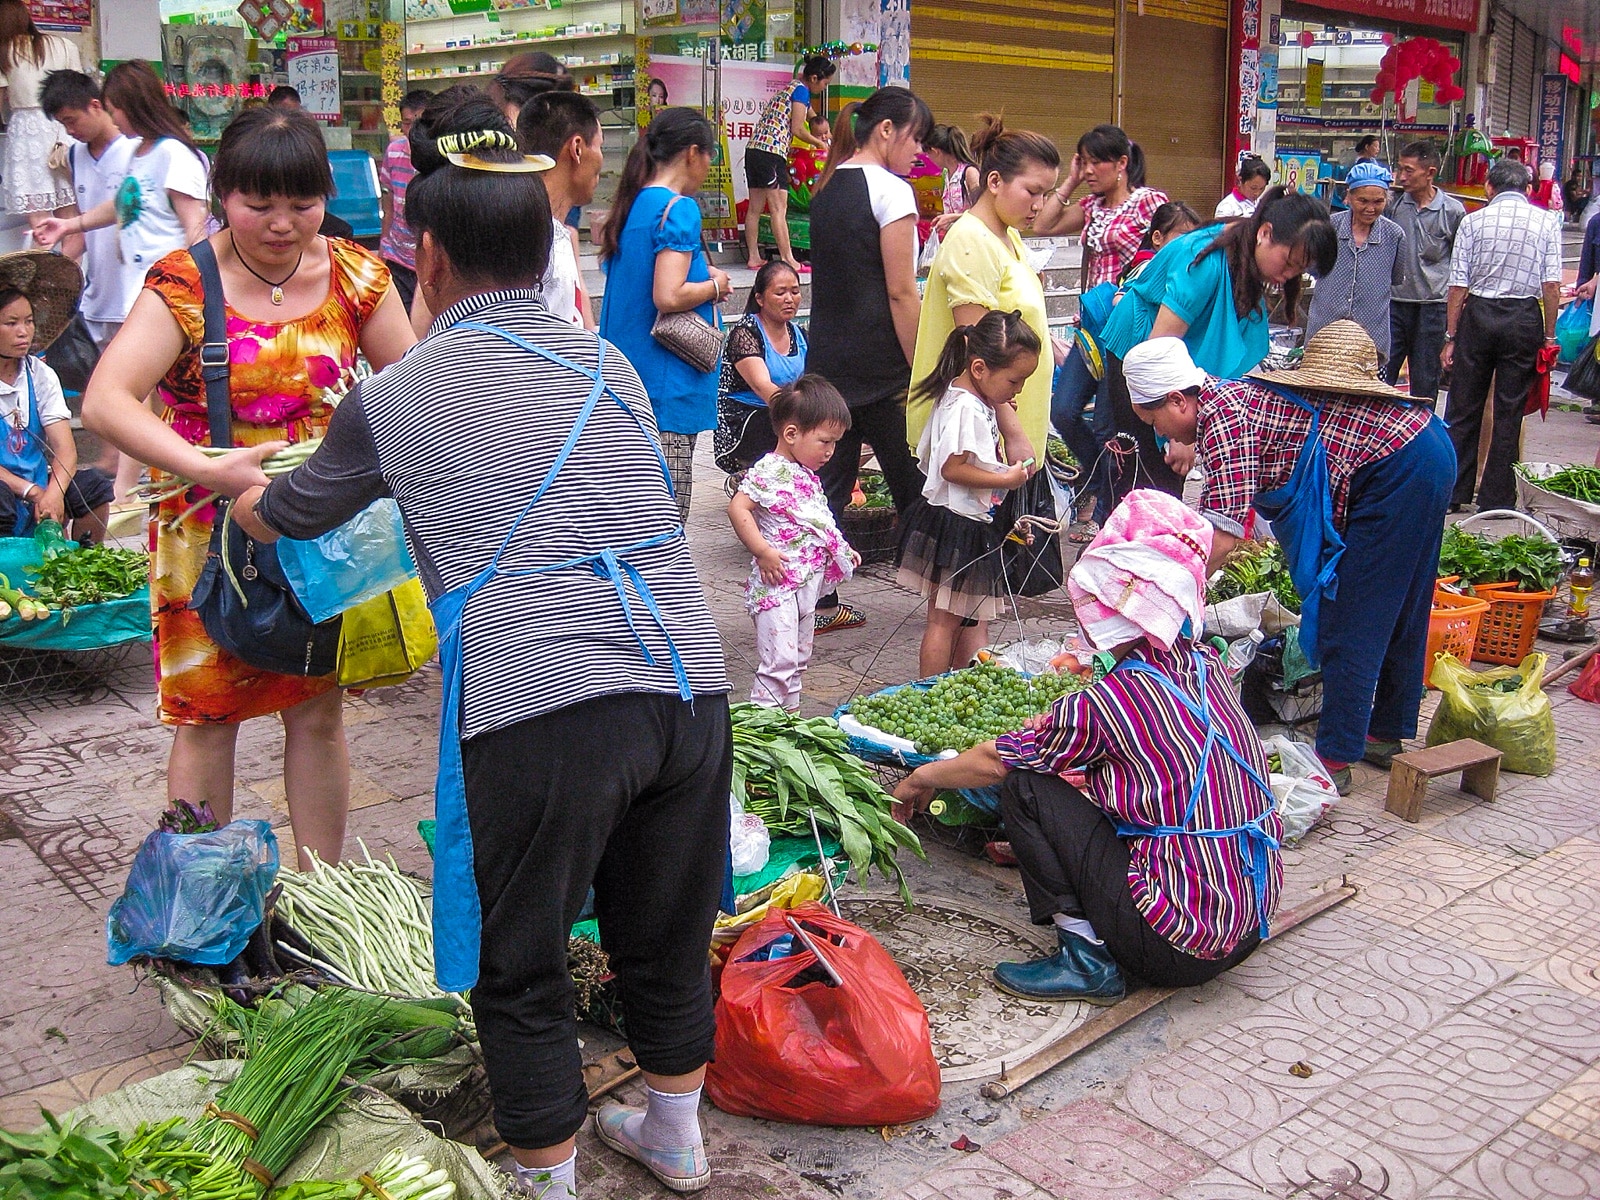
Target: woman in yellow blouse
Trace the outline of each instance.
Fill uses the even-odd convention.
[[[913,379],[921,380],[931,374],[946,340],[956,326],[974,324],[989,310],[1018,311],[1044,344],[1049,339],[1042,279],[1029,262],[1019,230],[1030,226],[1059,175],[1060,155],[1053,142],[1038,133],[1005,130],[1000,118],[985,115],[970,145],[980,162],[981,191],[973,204],[946,232],[931,269],[919,321]],[[1042,354],[1038,367],[1016,399],[1016,409],[1002,408],[997,415],[1008,461],[1041,460],[1048,430],[1053,358]],[[910,400],[907,410],[908,440],[915,447],[933,406],[927,398]]]

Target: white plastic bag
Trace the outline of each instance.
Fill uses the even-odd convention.
[[[1269,756],[1276,754],[1280,761],[1279,770],[1272,773],[1269,781],[1277,803],[1277,809],[1283,824],[1283,839],[1285,843],[1299,841],[1338,799],[1337,789],[1312,747],[1293,741],[1281,734],[1263,740],[1263,746]]]
[[[1237,597],[1207,605],[1204,624],[1206,634],[1220,636],[1229,641],[1248,635],[1253,629],[1260,629],[1266,637],[1270,637],[1282,632],[1288,627],[1300,625],[1300,617],[1285,608],[1273,593],[1261,592]]]
[[[741,802],[736,795],[730,794],[730,845],[733,875],[738,876],[752,875],[765,869],[770,855],[770,834],[761,818],[744,812]]]

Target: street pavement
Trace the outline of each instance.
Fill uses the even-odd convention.
[[[1357,897],[1272,941],[1247,963],[1209,986],[1181,993],[1000,1103],[981,1099],[977,1087],[1008,1055],[1086,1017],[1074,1007],[1029,1006],[1000,997],[981,980],[990,960],[1029,947],[1017,877],[928,830],[929,859],[908,871],[923,909],[901,916],[876,877],[853,904],[897,952],[928,1003],[949,1076],[940,1113],[914,1127],[889,1130],[812,1129],[734,1118],[703,1106],[718,1200],[762,1196],[974,1200],[1320,1197],[1463,1200],[1600,1196],[1600,810],[1595,793],[1600,711],[1554,688],[1558,768],[1547,780],[1507,774],[1492,805],[1435,782],[1416,826],[1384,812],[1384,775],[1358,764],[1356,790],[1286,858],[1285,908],[1346,876],[1361,887]],[[190,1048],[137,971],[105,966],[104,921],[138,845],[161,809],[168,733],[155,724],[148,663],[135,654],[73,690],[53,686],[0,690],[0,876],[9,891],[0,924],[0,1125],[11,1129],[178,1064]],[[373,691],[346,703],[354,781],[349,835],[423,873],[429,866],[415,823],[431,813],[439,675],[429,668],[401,687]],[[805,696],[808,714],[914,675],[921,608],[884,567],[869,567],[843,594],[869,614],[865,627],[819,638]],[[739,596],[749,560],[726,526],[720,478],[701,445],[690,539],[724,638],[737,693],[749,687],[754,639]],[[276,721],[246,724],[238,757],[238,815],[270,819],[287,834]],[[580,1164],[585,1196],[621,1200],[670,1195],[584,1133]],[[1573,412],[1527,424],[1527,459],[1592,462],[1600,431]],[[995,627],[997,640],[1070,629],[1071,609],[1062,595],[1024,602],[1022,620]],[[588,1049],[609,1049],[616,1041],[586,1028]]]

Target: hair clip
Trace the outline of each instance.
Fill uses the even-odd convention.
[[[519,161],[497,162],[485,160],[471,151],[483,149],[516,150],[519,146],[512,136],[500,130],[480,130],[459,134],[446,134],[435,140],[439,151],[452,165],[466,169],[497,173],[536,173],[550,170],[554,165],[553,159],[545,155],[523,155]]]

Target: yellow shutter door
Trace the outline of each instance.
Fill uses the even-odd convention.
[[[1069,3],[1040,3],[1035,0],[914,0],[912,7],[912,88],[931,105],[937,121],[957,125],[971,133],[981,112],[1003,113],[1009,128],[1034,130],[1053,138],[1068,159],[1080,135],[1093,125],[1110,121],[1113,107],[1114,0],[1075,0]]]
[[[1125,17],[1122,61],[1123,127],[1148,157],[1148,183],[1193,206],[1206,219],[1226,189],[1224,126],[1227,91],[1227,13],[1221,0],[1145,0],[1143,17],[1130,2]]]

